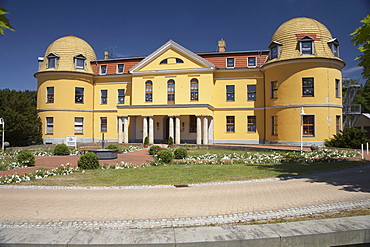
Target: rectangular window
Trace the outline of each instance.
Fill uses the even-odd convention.
[[[270,91],[271,97],[271,99],[277,99],[278,97],[278,82],[276,81],[272,81],[271,83],[270,81],[270,85],[271,93]]]
[[[53,130],[54,126],[53,121],[53,117],[46,117],[46,134],[53,134]]]
[[[302,78],[302,96],[307,97],[313,97],[314,95],[314,78]]]
[[[271,116],[271,135],[273,136],[277,136],[278,134],[278,121],[277,116]]]
[[[83,118],[81,117],[75,117],[74,130],[74,134],[83,134]]]
[[[235,66],[235,58],[227,58],[226,65],[227,68],[234,68]]]
[[[46,103],[54,103],[54,87],[47,87],[47,99]]]
[[[117,74],[123,74],[124,72],[124,64],[118,64],[117,67]]]
[[[107,132],[107,117],[100,117],[100,132]]]
[[[57,57],[48,57],[48,62],[47,67],[48,69],[52,68],[56,68]]]
[[[303,136],[314,136],[315,134],[314,115],[303,115]]]
[[[340,133],[341,127],[341,117],[342,116],[338,115],[336,117],[336,134]]]
[[[101,65],[100,68],[100,75],[105,75],[107,72],[107,65]]]
[[[301,54],[313,54],[313,42],[311,41],[301,41]]]
[[[256,116],[248,116],[247,119],[247,131],[250,132],[256,132]]]
[[[81,58],[75,57],[75,68],[78,69],[85,70],[85,59]]]
[[[125,102],[125,90],[123,89],[118,89],[118,104],[124,104]]]
[[[80,88],[76,87],[75,90],[75,103],[84,103],[84,88]]]
[[[256,85],[247,85],[247,100],[250,101],[256,101]]]
[[[248,64],[247,62],[247,67],[256,67],[256,57],[248,57],[247,60]]]
[[[234,101],[235,99],[235,86],[233,85],[226,85],[226,101]]]
[[[270,50],[270,58],[271,60],[274,59],[278,58],[279,54],[279,47],[277,46],[273,46],[275,47],[271,47]]]
[[[197,131],[197,120],[196,116],[192,115],[190,115],[189,124],[189,133],[196,133]]]
[[[101,104],[107,104],[107,90],[101,90]]]
[[[226,116],[226,131],[229,132],[235,132],[235,117],[233,116]]]
[[[336,98],[340,98],[340,81],[341,80],[337,79],[335,81],[335,90]]]

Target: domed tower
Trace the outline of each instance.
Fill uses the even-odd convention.
[[[39,67],[38,72],[33,75],[37,78],[38,84],[37,107],[43,126],[43,137],[45,143],[63,143],[67,136],[77,136],[79,142],[91,142],[93,137],[93,71],[89,62],[96,59],[95,53],[91,46],[85,41],[75,36],[67,36],[55,40],[48,48]]]
[[[296,145],[302,142],[306,145],[315,144],[323,144],[324,140],[330,138],[341,129],[342,115],[341,81],[342,77],[341,70],[345,64],[339,57],[339,43],[324,25],[314,19],[302,17],[292,19],[282,24],[273,35],[269,47],[269,57],[263,68],[265,75],[265,95],[266,143],[274,143],[291,144]]]

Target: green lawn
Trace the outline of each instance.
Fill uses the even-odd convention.
[[[143,185],[181,185],[185,184],[209,182],[244,180],[283,177],[309,174],[342,169],[366,164],[366,162],[360,161],[343,161],[339,162],[326,162],[304,163],[259,164],[249,165],[244,164],[222,165],[178,165],[176,164],[147,167],[125,169],[91,170],[87,170],[83,173],[79,172],[66,176],[57,176],[29,182],[23,182],[22,185],[27,185],[68,186],[120,186]]]

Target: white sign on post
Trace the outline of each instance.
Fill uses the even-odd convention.
[[[77,140],[76,136],[67,136],[66,139],[66,145],[69,146],[74,146],[76,149],[77,145]]]

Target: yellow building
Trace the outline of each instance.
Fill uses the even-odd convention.
[[[43,137],[45,143],[62,143],[67,136],[76,136],[78,142],[96,142],[101,140],[103,132],[107,141],[123,143],[141,143],[147,136],[150,143],[166,142],[171,135],[177,144],[182,143],[212,144],[217,143],[251,144],[272,143],[298,145],[302,140],[305,145],[320,144],[341,129],[342,115],[341,82],[341,73],[344,63],[339,57],[339,42],[333,38],[327,28],[317,21],[309,18],[296,18],[283,23],[273,35],[268,50],[226,52],[226,42],[220,39],[217,52],[195,53],[170,40],[148,56],[142,57],[110,58],[105,54],[103,59],[97,59],[94,51],[88,43],[81,39],[73,36],[62,37],[51,44],[40,62],[39,71],[34,75],[38,80],[38,111],[43,124]]]

